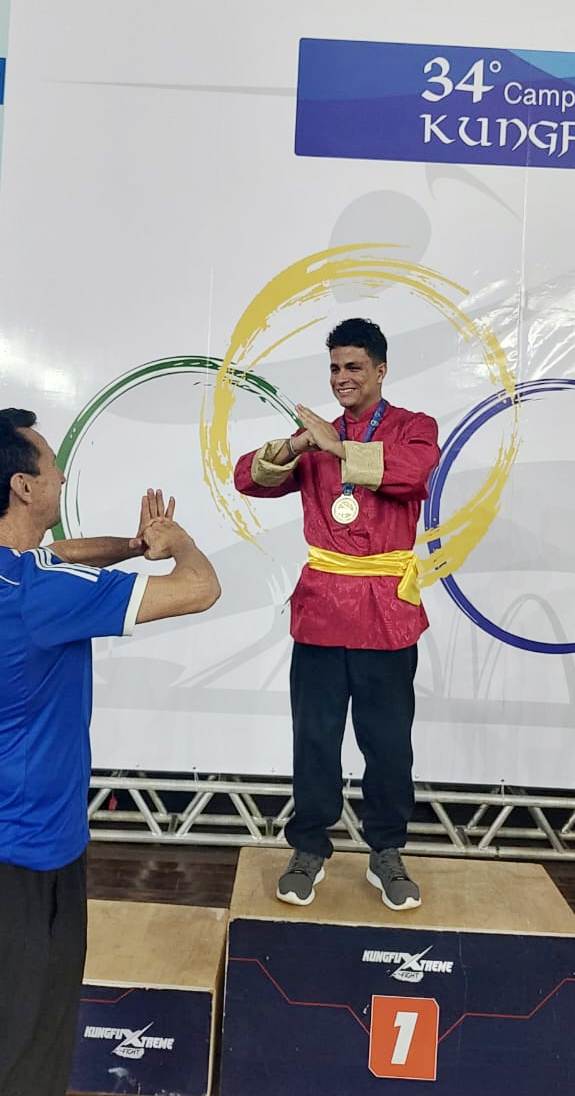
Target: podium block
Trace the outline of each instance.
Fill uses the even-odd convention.
[[[245,849],[241,855],[230,914],[223,1034],[221,1096],[382,1096],[417,1096],[431,1091],[439,1096],[564,1096],[575,1089],[575,1053],[572,1018],[575,1007],[575,917],[541,866],[525,864],[405,858],[410,871],[422,887],[423,906],[400,914],[386,909],[377,891],[365,881],[366,857],[356,854],[335,854],[311,907],[290,907],[274,898],[277,878],[286,861],[285,851]]]
[[[90,901],[88,924],[88,951],[70,1090],[76,1093],[136,1093],[141,1096],[169,1093],[175,1096],[206,1096],[210,1092],[214,1059],[219,1030],[220,1002],[228,911],[145,903]]]

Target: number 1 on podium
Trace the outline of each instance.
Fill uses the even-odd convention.
[[[437,1060],[439,1007],[435,999],[374,995],[372,999],[369,1062],[370,1071],[378,1078],[435,1081],[437,1074]]]

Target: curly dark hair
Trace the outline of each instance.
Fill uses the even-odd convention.
[[[387,361],[387,341],[379,326],[370,320],[362,318],[352,318],[340,322],[330,333],[326,341],[327,348],[331,350],[337,347],[352,346],[364,349],[376,366]]]

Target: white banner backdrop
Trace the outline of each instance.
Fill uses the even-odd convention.
[[[338,414],[329,392],[325,335],[343,317],[365,314],[382,325],[390,345],[386,395],[393,403],[436,416],[445,448],[427,524],[443,523],[473,499],[513,444],[514,408],[518,408],[518,452],[507,470],[498,513],[474,503],[485,522],[449,586],[437,581],[424,594],[431,625],[420,645],[414,772],[418,780],[562,787],[574,785],[575,595],[572,507],[575,309],[573,173],[558,161],[547,168],[295,155],[298,49],[302,38],[426,44],[445,41],[478,49],[575,49],[575,18],[568,0],[540,4],[485,0],[480,9],[410,0],[395,8],[375,0],[295,0],[282,6],[259,0],[163,0],[11,0],[0,199],[0,405],[31,407],[67,467],[64,526],[67,535],[134,534],[140,492],[153,483],[178,496],[178,516],[215,562],[225,592],[207,616],[143,627],[130,639],[98,642],[95,661],[94,766],[101,768],[287,775],[291,768],[288,600],[305,556],[299,498],[241,504],[216,468],[205,439],[218,414],[217,370],[239,318],[272,278],[310,254],[369,241],[413,267],[423,267],[475,327],[478,338],[469,340],[430,296],[393,281],[327,283],[322,300],[275,313],[242,368],[295,327],[315,322],[281,344],[238,381],[227,433],[232,457],[293,428],[292,405],[301,400],[329,418]],[[361,757],[349,733],[344,748],[345,773],[361,773]],[[490,375],[484,350],[491,337],[501,349],[503,367]]]

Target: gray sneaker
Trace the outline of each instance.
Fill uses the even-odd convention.
[[[408,875],[398,850],[393,848],[383,850],[379,852],[371,851],[367,873],[367,880],[374,886],[381,891],[382,900],[387,907],[393,910],[401,910],[419,907],[421,903],[419,887]]]
[[[315,898],[314,885],[322,881],[325,875],[322,857],[299,850],[295,850],[284,873],[280,876],[275,897],[284,902],[297,905],[309,905]]]

